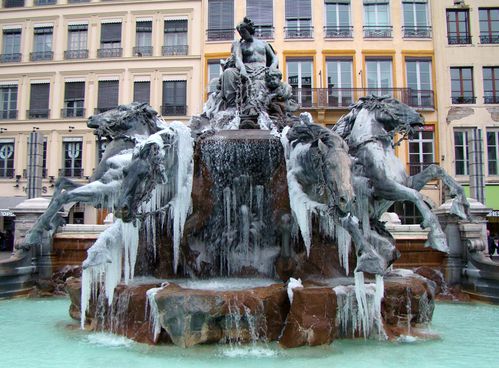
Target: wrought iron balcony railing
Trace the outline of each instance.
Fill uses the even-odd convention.
[[[3,120],[13,119],[17,119],[18,110],[0,110],[0,119]]]
[[[31,61],[35,61],[52,60],[53,58],[53,52],[51,51],[43,51],[39,52],[31,52],[30,55],[30,59]]]
[[[418,174],[431,165],[435,164],[439,164],[435,162],[414,163],[412,163],[411,161],[409,164],[408,162],[409,175],[412,176]]]
[[[165,56],[185,55],[189,54],[188,53],[188,45],[173,45],[169,46],[162,46],[162,55]]]
[[[416,90],[410,89],[410,94],[408,97],[408,105],[416,109],[429,109],[434,110],[435,107],[434,102],[434,92],[431,90]]]
[[[106,58],[121,57],[123,49],[121,48],[101,48],[97,50],[97,56],[100,58]]]
[[[35,0],[34,3],[36,6],[51,5],[55,5],[57,2],[57,0]]]
[[[99,114],[113,109],[117,107],[116,106],[113,106],[109,107],[98,107],[94,108],[94,114]]]
[[[73,118],[84,117],[85,115],[85,108],[81,107],[69,107],[61,109],[61,116],[63,116],[65,118]]]
[[[163,105],[162,108],[162,115],[165,116],[185,116],[187,113],[187,106],[183,105]]]
[[[234,28],[229,28],[231,29],[208,29],[207,32],[207,40],[210,41],[218,41],[233,40],[234,38]]]
[[[389,95],[409,105],[413,91],[408,88],[332,88],[293,88],[293,97],[297,102],[301,104],[302,108],[335,109],[347,109],[350,105],[361,97],[372,94],[379,95]]]
[[[22,54],[20,53],[13,53],[9,54],[1,54],[0,57],[0,62],[4,63],[13,62],[20,62],[22,57]]]
[[[27,115],[28,119],[48,119],[50,115],[50,109],[29,109],[31,110],[27,110]]]
[[[393,27],[391,26],[365,26],[363,27],[364,33],[364,37],[367,38],[391,38],[392,36]]]
[[[75,167],[71,168],[65,168],[59,169],[59,177],[64,177],[81,178],[84,176],[83,173],[83,168],[80,168]]]
[[[353,36],[353,26],[324,26],[324,32],[325,38],[352,38]]]
[[[484,103],[487,104],[499,104],[499,95],[494,95],[490,96],[484,96]]]
[[[432,27],[430,26],[404,26],[402,27],[403,33],[405,38],[431,38],[432,36]]]
[[[24,0],[3,0],[3,6],[4,8],[23,7],[25,6],[25,4]]]
[[[68,3],[81,3],[90,2],[90,0],[68,0]]]
[[[476,96],[453,96],[452,99],[452,104],[475,104],[476,102]]]
[[[42,178],[46,178],[47,176],[47,174],[48,170],[46,168],[42,168]],[[27,169],[23,169],[23,173],[22,177],[25,179],[27,179],[28,175],[27,173]]]
[[[480,40],[481,44],[499,44],[499,32],[491,32],[493,33],[481,34],[480,36]]]
[[[312,26],[303,26],[299,27],[284,27],[285,37],[287,39],[308,39],[313,38],[314,27]]]
[[[470,44],[472,43],[472,39],[471,35],[467,34],[457,34],[449,33],[448,36],[448,44],[451,45],[461,45]]]
[[[152,56],[153,54],[153,46],[135,46],[133,49],[133,55],[136,56],[140,57],[147,56]]]
[[[255,26],[255,35],[257,38],[264,39],[273,39],[274,37],[274,27],[269,25],[270,26],[259,25],[261,26]]]
[[[13,168],[0,168],[0,178],[14,178],[15,173],[15,169]]]
[[[88,58],[88,50],[84,49],[79,49],[81,50],[68,50],[64,51],[64,58],[67,59],[84,59]]]

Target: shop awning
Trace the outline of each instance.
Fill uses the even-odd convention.
[[[20,197],[0,197],[0,216],[4,217],[15,216],[11,209],[15,207],[20,203],[27,199],[28,198],[24,196]]]

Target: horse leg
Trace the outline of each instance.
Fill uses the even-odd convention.
[[[415,204],[423,217],[422,228],[430,228],[428,239],[425,243],[425,246],[429,246],[437,250],[444,252],[448,252],[446,237],[440,226],[437,218],[425,203],[420,193],[414,189],[390,180],[385,180],[382,187],[375,186],[375,195],[388,200],[399,201],[409,201]]]
[[[409,178],[409,187],[419,191],[431,180],[436,179],[440,179],[449,188],[451,197],[453,198],[452,206],[450,212],[463,219],[468,220],[470,219],[469,204],[467,200],[463,189],[452,177],[448,175],[444,169],[437,165],[432,164],[419,173]]]
[[[355,245],[357,257],[357,266],[354,272],[367,272],[367,273],[383,275],[388,265],[387,261],[381,257],[371,245],[367,242],[360,229],[358,218],[348,215],[340,219],[341,226],[348,231],[352,238]]]

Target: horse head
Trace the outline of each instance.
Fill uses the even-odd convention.
[[[154,134],[136,148],[129,166],[123,170],[123,178],[120,192],[114,206],[114,212],[117,217],[121,218],[123,222],[129,222],[134,220],[137,216],[139,206],[150,198],[155,187],[159,184],[166,184],[170,181],[168,175],[175,163],[175,155],[173,152],[175,143],[175,134],[168,128]]]
[[[154,109],[146,103],[133,102],[127,105],[120,105],[115,108],[90,117],[87,122],[88,127],[94,129],[94,134],[100,137],[104,137],[111,140],[118,136],[128,136],[143,135],[148,136],[161,129],[157,124],[156,118],[158,115]]]

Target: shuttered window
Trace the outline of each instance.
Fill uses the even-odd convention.
[[[134,101],[139,102],[143,102],[150,103],[150,82],[148,81],[138,81],[134,82]]]
[[[4,0],[3,5],[5,8],[20,7],[24,7],[24,0]]]
[[[286,16],[286,21],[299,19],[306,20],[311,20],[312,16],[311,15],[311,0],[286,0],[285,12]]]
[[[234,29],[234,0],[208,0],[208,29],[211,30]]]
[[[121,23],[110,23],[108,24],[102,24],[101,27],[101,44],[112,43],[121,43],[121,30],[122,26]]]
[[[252,0],[247,2],[247,6],[246,13],[249,18],[253,21],[256,26],[273,26],[273,0]]]
[[[34,52],[39,53],[50,52],[52,49],[52,41],[53,27],[41,27],[34,29],[34,47],[33,45]]]
[[[187,20],[165,20],[164,27],[164,40],[163,55],[187,55],[188,51],[187,32],[188,28],[188,24]]]
[[[136,46],[141,47],[150,47],[152,44],[152,21],[140,21],[136,23]]]
[[[65,82],[64,108],[63,117],[82,117],[84,114],[84,104],[85,86],[85,82]]]
[[[112,109],[118,105],[119,89],[119,81],[99,81],[98,90],[98,110],[101,112]]]
[[[21,33],[21,29],[14,29],[10,30],[3,30],[3,41],[2,54],[12,55],[20,53]],[[1,60],[4,61],[12,61],[10,60]]]
[[[163,81],[163,107],[162,111],[163,115],[186,115],[186,81],[182,81]]]
[[[49,114],[49,106],[50,84],[48,83],[41,84],[31,84],[30,99],[30,103],[29,118],[48,118]]]

